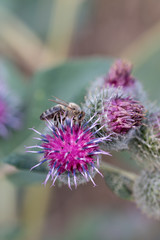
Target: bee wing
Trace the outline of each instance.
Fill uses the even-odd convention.
[[[56,101],[58,100],[60,102],[68,105],[69,103],[57,97],[53,96],[51,97],[53,97],[57,100]]]
[[[69,103],[62,100],[61,99],[54,96],[52,96],[56,99],[55,100],[49,99],[49,101],[56,102],[54,103],[61,104],[62,105],[70,108],[69,105]]]

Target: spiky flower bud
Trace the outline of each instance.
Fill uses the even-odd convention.
[[[160,219],[160,172],[157,170],[148,171],[146,170],[147,171],[142,171],[141,175],[135,180],[134,189],[134,195],[135,201],[138,207],[146,214],[150,217],[152,217],[156,219]]]
[[[108,141],[109,139],[107,136],[103,138],[95,138],[95,134],[92,130],[96,124],[96,122],[91,126],[89,127],[87,122],[82,125],[74,123],[72,119],[67,119],[63,124],[62,120],[58,127],[55,127],[54,122],[48,121],[47,125],[48,129],[48,134],[42,134],[34,129],[33,130],[41,136],[37,139],[42,143],[40,145],[32,146],[26,148],[39,148],[41,151],[27,151],[34,153],[39,153],[43,154],[41,161],[35,166],[32,169],[46,162],[49,169],[49,172],[44,182],[45,185],[50,177],[53,186],[57,178],[61,182],[68,184],[69,188],[73,185],[77,186],[79,184],[92,180],[94,187],[95,185],[93,178],[97,172],[101,174],[98,169],[99,163],[99,155],[104,154],[109,155],[109,153],[105,152],[100,149],[98,144],[103,141]]]
[[[111,141],[104,145],[107,149],[116,150],[128,149],[128,143],[133,136],[135,129],[141,125],[143,121],[144,115],[144,107],[140,103],[136,101],[131,98],[125,96],[120,90],[112,88],[108,88],[99,92],[95,92],[95,94],[91,93],[86,99],[84,106],[84,110],[87,114],[85,115],[89,117],[94,116],[94,119],[97,119],[98,123],[101,127],[101,131],[98,131],[97,135],[103,137],[107,134],[111,134]],[[96,128],[98,126],[95,126],[95,130]]]
[[[22,124],[22,114],[20,109],[21,107],[20,101],[9,88],[6,82],[2,79],[0,79],[0,137],[7,138],[10,132],[10,130],[17,130],[21,128]]]
[[[105,85],[108,85],[113,86],[117,88],[121,86],[123,88],[133,87],[134,86],[136,81],[134,77],[131,74],[132,70],[132,66],[130,62],[124,61],[120,59],[118,59],[110,69],[107,75],[107,76],[104,77]]]
[[[135,136],[131,141],[129,145],[129,150],[133,153],[135,160],[139,163],[145,168],[149,168],[153,169],[154,168],[158,168],[160,171],[160,125],[159,121],[160,119],[160,115],[159,111],[154,113],[148,113],[145,120],[145,124],[138,129],[137,130]]]
[[[111,87],[116,89],[121,88],[121,89],[127,96],[132,97],[137,100],[142,101],[140,102],[146,103],[146,95],[140,82],[132,76],[132,65],[130,62],[122,60],[123,59],[119,59],[115,61],[115,62],[111,67],[106,75],[98,78],[93,84],[91,87],[91,91],[94,91],[95,87],[99,89]]]

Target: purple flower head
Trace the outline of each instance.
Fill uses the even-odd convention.
[[[0,137],[7,138],[10,132],[10,130],[19,130],[17,129],[21,128],[22,124],[21,119],[22,121],[22,114],[20,109],[21,107],[20,101],[12,92],[4,81],[5,80],[0,79]]]
[[[46,161],[49,169],[48,174],[44,182],[45,185],[51,177],[52,185],[53,186],[57,178],[62,182],[67,184],[71,190],[71,185],[75,185],[75,189],[78,184],[86,182],[90,179],[95,187],[95,184],[93,178],[96,173],[97,172],[101,174],[98,169],[99,163],[99,155],[104,154],[109,155],[109,153],[105,152],[100,149],[98,144],[103,141],[109,140],[107,136],[103,138],[95,138],[95,134],[92,130],[96,123],[89,127],[87,122],[82,125],[74,123],[72,119],[67,119],[56,128],[52,121],[47,122],[48,133],[44,135],[33,129],[37,133],[41,136],[37,139],[42,143],[40,145],[32,146],[26,148],[40,148],[40,151],[29,151],[27,152],[39,153],[43,154],[42,160],[36,165],[32,169],[40,165]]]
[[[131,74],[132,70],[132,66],[131,63],[118,59],[110,69],[108,74],[105,78],[105,85],[109,85],[117,88],[118,87],[127,88],[125,87],[130,87],[134,86],[136,81],[134,77]]]
[[[85,102],[82,109],[86,112],[86,119],[88,119],[95,115],[94,120],[98,120],[98,125],[96,125],[94,129],[96,132],[97,126],[101,127],[101,130],[97,132],[97,137],[104,137],[109,134],[111,141],[109,142],[104,142],[102,145],[103,148],[107,150],[114,150],[118,151],[121,150],[128,149],[128,144],[135,134],[136,130],[139,126],[143,124],[144,120],[145,111],[143,105],[139,102],[131,98],[120,89],[116,89],[112,87],[109,87],[101,90],[97,89],[93,95],[93,92],[89,92],[85,99]]]
[[[115,133],[120,134],[125,134],[135,127],[140,126],[144,117],[144,107],[138,102],[128,97],[126,98],[120,98],[116,97],[118,98],[111,99],[111,101],[105,104],[104,113],[107,119],[107,124],[109,129]]]

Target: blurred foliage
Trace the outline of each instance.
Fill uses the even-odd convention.
[[[45,39],[47,35],[48,31],[48,29],[49,23],[51,15],[52,8],[54,7],[53,5],[56,0],[44,0],[46,1],[40,0],[14,0],[0,0],[0,5],[5,7],[12,11],[15,14],[23,21],[37,34],[43,39]]]
[[[158,47],[156,52],[148,58],[144,59],[144,63],[139,66],[135,66],[134,72],[135,70],[135,75],[143,84],[148,95],[149,99],[159,104],[160,98],[159,90],[160,84],[160,47],[156,46]]]
[[[0,157],[2,161],[2,157],[3,157],[11,153],[21,142],[25,137],[25,126],[27,115],[27,108],[29,103],[30,97],[30,86],[29,82],[25,81],[25,79],[24,77],[16,67],[14,64],[8,61],[3,61],[2,65],[4,69],[5,75],[4,73],[6,79],[5,80],[8,84],[10,89],[13,91],[13,95],[17,95],[21,99],[23,107],[26,112],[24,114],[24,123],[23,130],[15,131],[12,132],[10,138],[5,140],[4,139],[0,139],[0,147],[1,145],[0,152]],[[27,133],[29,131],[26,131],[26,135]]]
[[[104,209],[102,214],[102,211],[97,212],[93,210],[89,215],[89,213],[82,216],[72,222],[72,225],[70,229],[70,233],[66,234],[68,237],[65,236],[64,239],[77,240],[81,240],[85,239],[90,240],[95,240],[99,239],[104,240],[143,240],[141,239],[150,240],[151,238],[151,224],[147,221],[141,216],[136,215],[136,212],[132,211],[132,209],[128,210],[128,211],[124,209],[120,210],[116,209],[115,213],[112,208],[111,210]],[[152,233],[153,240],[157,238],[154,238]]]
[[[13,240],[17,239],[17,237],[20,231],[20,226],[8,226],[6,227],[0,228],[0,239],[3,240]]]
[[[160,66],[159,62],[160,56],[160,31],[159,33],[160,26],[160,22],[158,22],[152,26],[148,31],[142,33],[142,35],[135,41],[128,46],[124,50],[122,53],[122,56],[129,59],[134,65],[134,73],[135,75],[143,84],[150,100],[155,101],[158,103],[160,99],[159,89],[160,85]]]
[[[8,180],[17,186],[22,187],[23,185],[23,187],[28,185],[33,184],[40,182],[44,182],[46,175],[34,172],[26,171],[18,171],[20,172],[10,174],[7,176],[7,180]]]
[[[32,155],[32,162],[31,159],[30,154],[20,154],[13,153],[8,157],[4,158],[4,162],[12,165],[16,167],[17,169],[22,170],[29,170],[35,165],[38,163],[36,158],[35,155]],[[45,163],[41,165],[32,170],[33,172],[37,172],[46,174],[48,172],[45,166]]]

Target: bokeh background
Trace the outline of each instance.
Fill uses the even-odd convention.
[[[128,59],[133,62],[136,76],[143,82],[150,98],[154,100],[160,100],[159,90],[160,84],[160,2],[156,0],[122,0],[116,1],[110,0],[7,0],[0,0],[0,52],[2,61],[7,62],[6,67],[11,74],[14,69],[19,79],[27,84],[31,82],[35,73],[62,63],[71,58],[103,56]],[[31,185],[29,182],[16,180],[15,169],[8,165],[1,165],[0,174],[0,240],[33,240],[80,239],[129,240],[141,240],[160,239],[159,222],[144,216],[136,207],[134,203],[120,199],[109,190],[101,177],[97,176],[95,181],[99,187],[93,188],[90,183],[72,191],[65,187],[44,188],[39,182]],[[138,172],[139,170],[128,155],[115,156],[106,160],[124,168]]]

